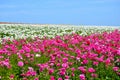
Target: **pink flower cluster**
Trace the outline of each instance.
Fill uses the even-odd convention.
[[[98,78],[100,74],[99,73],[99,68],[98,70],[99,65],[103,64],[106,71],[108,67],[112,67],[113,72],[114,72],[119,75],[119,66],[116,64],[120,62],[119,55],[120,57],[120,31],[116,30],[110,33],[105,32],[101,34],[99,34],[97,33],[86,36],[81,36],[77,34],[74,33],[70,35],[58,36],[52,39],[44,37],[45,38],[40,38],[36,37],[35,39],[23,39],[10,41],[8,40],[4,40],[1,47],[0,48],[0,67],[5,67],[9,69],[11,69],[15,66],[21,69],[21,73],[16,75],[14,73],[14,76],[12,75],[9,77],[13,78],[16,76],[22,76],[22,78],[27,80],[28,79],[32,77],[35,79],[33,80],[38,80],[39,78],[43,78],[44,80],[44,77],[49,76],[49,79],[52,80],[57,80],[55,79],[62,80],[68,80],[73,78],[77,76],[81,80],[86,80],[87,75],[89,74],[91,78]],[[15,63],[13,64],[12,62],[14,59]]]

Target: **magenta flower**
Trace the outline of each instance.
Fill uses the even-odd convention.
[[[30,51],[30,48],[25,46],[24,49],[27,53],[30,53],[31,49]]]
[[[0,56],[0,58],[4,58],[4,56]]]
[[[1,65],[8,67],[6,68],[11,68],[9,61],[9,59],[4,59],[6,60],[0,62],[3,63]]]
[[[68,58],[63,58],[63,63],[66,63],[68,60]]]
[[[120,49],[117,50],[117,55],[119,55],[120,57]]]
[[[80,74],[79,76],[80,80],[85,80],[85,75],[84,74]]]
[[[110,59],[109,58],[104,61],[106,65],[109,65],[110,63]]]
[[[12,73],[10,76],[10,79],[14,79],[14,75]]]
[[[25,75],[25,76],[29,77],[27,76],[36,76],[37,72],[36,74],[36,71],[34,71],[28,70]]]
[[[74,66],[72,69],[71,67],[72,72],[76,71],[75,70]]]
[[[60,71],[59,74],[61,75],[65,75],[65,71]]]
[[[76,75],[72,72],[71,76],[74,77]]]
[[[19,52],[18,54],[18,58],[22,60],[23,58]]]
[[[86,69],[85,68],[81,66],[82,67],[78,67],[78,71],[79,69],[82,73],[86,73]]]
[[[64,68],[60,68],[62,69],[58,69],[60,70],[59,73],[61,75],[65,75],[66,71],[66,69]]]
[[[96,66],[100,63],[95,61],[94,60],[93,65],[97,65]]]
[[[27,78],[23,78],[23,80],[29,80]]]
[[[40,80],[38,78],[34,78],[34,80]]]
[[[55,80],[54,76],[50,76],[50,80]]]
[[[64,80],[62,78],[58,78],[58,80]]]
[[[25,56],[28,58],[30,58],[30,53],[26,53]]]
[[[70,66],[66,63],[63,63],[62,66],[64,68],[68,68]]]
[[[56,66],[59,67],[60,65],[60,63],[57,63]]]
[[[113,67],[113,71],[118,71],[119,69],[119,67]]]
[[[49,74],[52,74],[54,71],[55,70],[51,68],[50,70],[49,68]]]
[[[66,74],[65,79],[69,79],[69,75],[68,77]]]
[[[96,71],[95,70],[94,68],[88,68],[88,72],[92,73]]]
[[[20,62],[19,60],[18,65],[20,67],[24,66],[24,64],[21,60]]]
[[[84,59],[86,60],[83,60],[82,64],[88,64],[88,60]]]
[[[97,74],[93,73],[91,75],[93,78],[97,78],[99,76]]]

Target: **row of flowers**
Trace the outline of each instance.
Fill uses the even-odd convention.
[[[118,27],[114,27],[100,26],[82,26],[66,25],[34,25],[18,24],[1,24],[0,27],[0,43],[2,39],[6,39],[10,38],[11,40],[16,39],[29,38],[33,38],[37,36],[41,37],[46,36],[51,37],[55,37],[57,35],[63,36],[65,34],[70,34],[74,32],[75,32],[81,35],[88,35],[92,33],[98,32],[101,33],[105,31],[109,31],[108,32],[115,30],[113,29],[119,29]]]
[[[39,37],[35,37],[34,39],[30,38],[14,40],[7,40],[3,39],[2,43],[0,45],[0,78],[3,80],[31,80],[82,80],[111,80],[111,79],[115,80],[119,80],[120,78],[120,32],[119,30],[115,30],[111,32],[95,33],[94,33],[90,35],[82,36],[76,33],[68,34],[61,36],[56,36],[52,38],[46,37],[41,38]]]

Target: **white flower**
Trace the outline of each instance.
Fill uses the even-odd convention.
[[[39,54],[34,55],[37,57],[41,57],[41,55]]]

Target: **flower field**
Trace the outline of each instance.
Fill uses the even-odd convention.
[[[0,25],[0,79],[3,80],[120,80],[120,29],[117,27],[95,27],[85,26],[87,27],[81,26],[59,25],[16,25],[10,24],[8,25]]]

